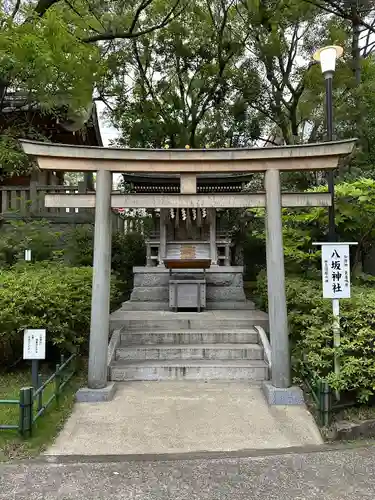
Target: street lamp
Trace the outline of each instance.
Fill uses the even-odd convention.
[[[315,52],[314,57],[313,55],[314,60],[320,63],[322,73],[325,79],[326,91],[326,115],[327,137],[327,141],[333,141],[333,116],[332,93],[332,81],[336,66],[336,60],[343,55],[343,47],[333,45],[324,47]],[[331,205],[329,208],[329,241],[336,242],[335,218],[334,195],[334,174],[333,170],[330,170],[328,176],[328,189],[331,196]]]

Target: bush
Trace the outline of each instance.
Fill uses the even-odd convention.
[[[356,275],[361,274],[365,258],[375,243],[375,180],[362,178],[352,182],[347,182],[336,185],[335,190],[335,215],[336,229],[339,241],[345,241],[358,242],[358,246],[351,248],[352,272]],[[307,276],[317,276],[320,269],[321,253],[312,246],[313,242],[326,241],[328,230],[328,210],[325,206],[300,209],[282,209],[285,268],[291,274],[303,273]],[[246,266],[251,276],[260,266],[265,266],[266,256],[265,213],[265,209],[249,209],[252,216],[249,220],[247,237],[241,239],[244,243]],[[321,187],[313,191],[322,192],[327,191],[327,187]]]
[[[31,248],[32,262],[52,261],[59,262],[76,267],[81,266],[93,266],[93,260],[94,225],[89,224],[79,225],[64,231],[56,231],[53,224],[43,221],[26,222],[22,221],[16,221],[5,225],[0,234],[0,267],[8,267],[20,262],[24,262],[24,251]],[[132,288],[133,266],[144,266],[146,259],[146,250],[144,238],[140,233],[132,232],[125,234],[121,232],[114,232],[112,236],[112,268],[118,279],[118,284],[124,292]]]
[[[142,235],[135,232],[125,234],[123,233],[115,233],[112,242],[112,269],[117,279],[119,290],[121,291],[123,300],[128,299],[128,295],[133,287],[133,266],[144,266],[146,261],[146,248],[144,239]]]
[[[358,286],[353,287],[351,300],[341,300],[341,345],[337,352],[340,358],[341,370],[340,375],[334,374],[334,356],[332,323],[333,319],[330,299],[322,299],[322,289],[320,281],[297,278],[287,279],[286,288],[292,359],[292,366],[294,374],[299,379],[304,377],[307,369],[319,377],[325,378],[336,391],[355,391],[356,397],[359,401],[365,401],[375,394],[375,365],[374,361],[375,347],[375,290],[368,287]],[[259,305],[266,309],[267,305],[267,286],[265,274],[261,273],[258,279],[257,295],[260,299]]]
[[[352,182],[346,182],[339,184],[335,187],[335,214],[336,230],[340,241],[347,241],[358,242],[358,246],[351,248],[351,259],[354,274],[361,273],[365,257],[375,242],[375,180],[362,178]],[[312,252],[312,241],[325,241],[328,230],[328,209],[320,207],[309,209],[295,210],[283,209],[284,244],[286,261],[291,272],[300,272],[300,269],[320,269],[320,252]],[[325,192],[326,188],[322,187],[314,191]]]
[[[48,267],[41,263],[37,264],[20,264],[10,269],[0,269],[0,362],[2,366],[15,363],[22,355],[23,331],[27,328],[46,328],[48,341],[47,350],[47,355],[50,359],[57,348],[61,352],[72,352],[76,346],[86,347],[89,335],[91,304],[92,268],[86,267],[77,268],[56,264],[49,263]],[[116,282],[112,279],[111,294],[111,300],[116,303],[117,299]]]
[[[124,295],[132,288],[133,282],[133,266],[141,266],[145,265],[146,257],[146,249],[144,239],[140,233],[132,232],[125,234],[121,232],[114,232],[112,236],[112,269],[116,276],[118,281],[118,285]],[[65,261],[71,265],[76,266],[92,266],[93,262],[94,227],[91,225],[84,225],[75,228],[68,233],[67,240],[67,245],[64,251]]]
[[[51,224],[46,221],[34,221],[30,222],[20,221],[13,221],[4,225],[1,230],[0,237],[0,267],[15,265],[15,262],[24,261],[24,253],[26,249],[31,249],[32,261],[55,260],[59,255],[59,248],[61,248],[61,241],[62,233],[55,230]]]
[[[67,232],[66,239],[66,244],[64,250],[64,260],[71,265],[76,266],[93,266],[93,252],[94,230],[94,225],[89,224],[75,226]]]

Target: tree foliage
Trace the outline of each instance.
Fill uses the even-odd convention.
[[[353,276],[360,276],[363,271],[365,261],[368,254],[375,247],[375,180],[362,178],[352,182],[343,182],[335,187],[335,213],[336,231],[340,241],[358,242],[358,246],[352,248],[352,256],[351,260]],[[327,241],[328,231],[328,210],[324,207],[301,209],[283,209],[282,213],[285,266],[288,274],[295,275],[318,276],[321,269],[321,255],[317,248],[312,246],[313,242]],[[243,227],[241,232],[248,277],[252,280],[259,271],[266,266],[265,243],[266,238],[265,229],[265,209],[249,209],[247,218],[246,231]],[[314,191],[326,192],[326,187],[322,186]]]
[[[357,175],[360,171],[372,176],[372,123],[363,116],[373,116],[373,41],[375,2],[371,0],[356,2],[336,0],[221,0],[213,3],[208,0],[132,0],[124,3],[111,0],[41,0],[36,2],[10,0],[3,2],[0,17],[0,161],[5,175],[25,168],[26,158],[16,147],[15,138],[22,136],[48,140],[48,133],[37,128],[33,119],[35,110],[64,115],[85,115],[93,96],[107,105],[107,116],[120,131],[119,143],[126,146],[175,147],[235,147],[277,144],[293,144],[323,140],[325,136],[324,83],[319,67],[312,63],[312,54],[317,47],[330,43],[341,44],[345,50],[345,57],[338,63],[334,81],[335,129],[337,138],[357,135],[360,139],[357,154],[348,162],[341,165],[340,177]],[[315,177],[292,178],[287,182],[304,188],[318,183]],[[18,120],[11,119],[7,111],[11,99],[13,109],[28,109]]]
[[[70,1],[56,0],[41,0],[34,2],[19,0],[0,2],[0,178],[24,172],[29,166],[29,161],[17,145],[17,137],[25,137],[42,140],[49,139],[49,133],[38,126],[35,117],[41,114],[48,114],[63,120],[82,118],[82,124],[87,119],[95,90],[106,71],[106,56],[117,39],[135,38],[145,33],[152,32],[165,26],[181,13],[186,0],[135,0],[124,2],[101,0],[74,0]]]
[[[293,372],[296,379],[296,383],[300,383],[301,379],[323,378],[327,380],[332,388],[343,393],[350,392],[352,396],[351,400],[355,399],[359,402],[366,402],[374,397],[375,375],[373,362],[375,325],[375,294],[373,289],[363,286],[352,287],[352,299],[341,303],[341,344],[339,348],[334,348],[333,344],[332,317],[332,307],[330,301],[322,298],[321,287],[321,282],[298,278],[287,279],[286,288]],[[261,274],[258,281],[257,295],[261,300],[260,306],[267,308],[267,287],[265,275]],[[334,366],[335,354],[340,357],[341,373],[335,373]]]
[[[194,147],[260,146],[274,144],[294,144],[324,140],[326,135],[324,100],[325,88],[319,65],[313,63],[312,56],[317,47],[334,43],[344,46],[344,58],[338,62],[334,80],[334,110],[335,138],[359,137],[358,148],[355,155],[340,165],[340,178],[352,177],[361,173],[372,176],[371,144],[372,124],[363,117],[373,115],[373,45],[369,36],[371,29],[367,24],[375,11],[373,2],[367,3],[359,38],[355,40],[355,29],[346,17],[323,9],[321,3],[295,0],[264,0],[260,1],[226,0],[217,2],[213,8],[208,0],[190,2],[182,15],[163,29],[132,41],[122,39],[109,59],[109,70],[100,93],[108,106],[108,116],[120,132],[119,144],[128,146],[183,147],[188,144]],[[286,187],[303,189],[320,184],[323,178],[305,174],[286,178]],[[360,51],[352,49],[355,43],[360,47]]]
[[[150,145],[158,147],[166,143],[174,147],[189,144],[194,147],[215,146],[247,146],[258,143],[266,144],[281,136],[284,143],[300,142],[301,124],[308,116],[301,116],[298,105],[306,85],[305,73],[311,68],[310,57],[311,47],[321,38],[316,29],[318,9],[294,0],[287,0],[282,8],[276,9],[276,2],[248,2],[233,0],[224,0],[212,6],[208,1],[192,2],[184,14],[157,33],[123,44],[123,65],[113,65],[109,93],[116,103],[109,113],[123,134],[120,142],[129,145]]]
[[[112,68],[110,92],[117,102],[112,116],[122,132],[121,143],[134,146],[160,147],[167,144],[173,147],[183,147],[187,144],[193,147],[246,145],[259,137],[258,123],[247,112],[246,106],[236,94],[236,82],[239,72],[236,62],[244,55],[244,45],[249,35],[248,30],[240,26],[233,1],[223,1],[213,4],[206,2],[191,2],[185,12],[165,29],[123,45],[123,64]],[[249,73],[247,82],[251,82],[255,93],[255,74]]]

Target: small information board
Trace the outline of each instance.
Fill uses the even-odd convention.
[[[23,357],[23,359],[28,360],[44,360],[46,353],[46,329],[26,329],[24,332]]]
[[[349,244],[336,244],[335,243],[322,245],[322,266],[323,288],[323,297],[326,298],[335,299],[350,298],[351,294],[350,271],[350,259]]]

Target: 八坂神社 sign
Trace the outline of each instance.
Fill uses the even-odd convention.
[[[335,299],[350,298],[351,293],[350,280],[350,259],[349,244],[326,244],[322,246],[322,263],[323,285],[323,297],[328,298]]]

